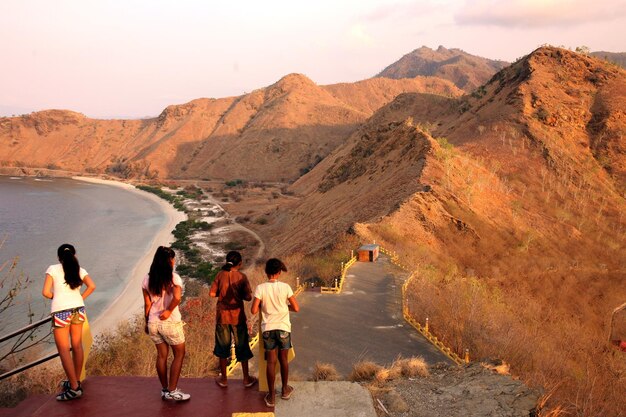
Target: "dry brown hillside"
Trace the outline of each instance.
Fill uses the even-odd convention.
[[[450,80],[458,87],[469,93],[490,79],[493,74],[509,65],[507,62],[487,59],[469,54],[459,49],[448,49],[442,46],[435,50],[423,46],[405,55],[397,61],[387,67],[375,77],[383,77],[395,79],[408,78],[419,76],[433,76]]]
[[[70,111],[51,110],[13,118],[0,118],[0,163],[4,166],[18,166],[60,169],[82,172],[99,173],[107,172],[124,177],[242,179],[273,181],[292,181],[309,170],[329,153],[376,110],[403,92],[426,92],[458,97],[462,92],[446,80],[422,77],[404,80],[366,80],[358,83],[319,86],[303,75],[291,74],[270,86],[242,96],[219,99],[198,99],[182,105],[168,106],[157,118],[144,120],[95,120]]]
[[[403,94],[379,111],[344,144],[291,187],[303,197],[287,209],[279,210],[271,227],[273,252],[312,251],[327,247],[345,232],[358,234],[363,242],[374,240],[399,253],[404,264],[412,265],[417,274],[410,301],[418,321],[429,316],[439,335],[460,352],[468,347],[475,357],[500,357],[511,362],[515,374],[552,392],[550,404],[572,414],[617,416],[626,406],[623,388],[626,383],[626,359],[607,343],[611,310],[626,300],[626,204],[624,182],[626,115],[626,72],[602,61],[559,48],[543,47],[499,73],[470,96],[456,99],[419,94]]]
[[[596,51],[589,54],[603,60],[614,63],[622,68],[626,68],[626,53],[622,52],[616,53],[618,52]]]

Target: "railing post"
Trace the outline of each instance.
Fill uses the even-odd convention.
[[[296,288],[299,288],[300,286],[300,277],[296,277]]]
[[[335,288],[339,287],[338,286],[338,280],[339,279],[335,278],[334,283]]]
[[[466,364],[469,364],[470,362],[469,348],[468,350],[466,347],[465,351],[464,360]]]
[[[351,250],[350,253],[350,258],[351,260],[354,256],[353,252],[355,251]]]
[[[429,318],[426,318],[425,324],[424,328],[426,332],[429,332]]]

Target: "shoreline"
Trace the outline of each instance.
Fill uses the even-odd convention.
[[[175,240],[171,232],[179,222],[187,219],[187,215],[177,210],[166,201],[153,194],[138,189],[133,185],[119,181],[108,180],[91,177],[73,176],[72,179],[97,184],[113,186],[138,194],[155,202],[162,208],[168,219],[166,223],[152,239],[149,250],[137,261],[133,267],[126,285],[119,295],[106,306],[102,311],[90,324],[92,334],[96,336],[107,331],[113,331],[121,321],[132,317],[136,313],[141,311],[143,300],[140,289],[143,278],[148,271],[157,247],[163,245],[169,245]]]

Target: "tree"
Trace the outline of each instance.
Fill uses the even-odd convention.
[[[583,55],[589,55],[590,53],[590,48],[586,46],[582,45],[575,48],[575,52],[576,52]]]
[[[19,296],[32,282],[28,276],[26,276],[17,269],[18,265],[19,257],[14,258],[0,263],[0,317],[9,317],[11,309],[15,307]],[[49,326],[43,325],[25,332],[8,340],[6,345],[0,348],[0,364],[2,364],[8,359],[13,359],[16,364],[22,361],[21,353],[32,347],[46,343],[50,335]],[[28,301],[28,323],[24,324],[32,324],[35,315],[31,307],[31,303]],[[0,242],[0,249],[3,247],[6,238]],[[42,332],[42,327],[49,331]]]

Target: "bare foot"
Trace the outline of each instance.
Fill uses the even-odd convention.
[[[255,385],[258,381],[258,380],[256,377],[252,376],[248,376],[248,378],[243,380],[244,387],[249,388]]]
[[[285,400],[288,400],[291,396],[293,393],[294,389],[292,386],[288,385],[285,387],[283,387],[282,392],[281,398]]]

